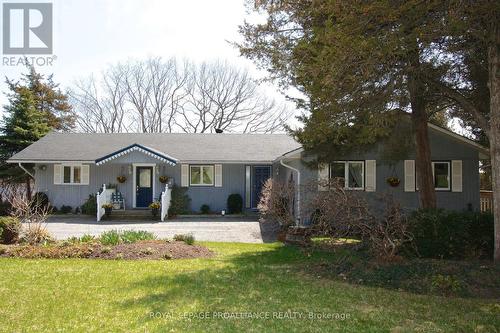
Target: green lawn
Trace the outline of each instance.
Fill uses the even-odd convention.
[[[116,331],[215,332],[327,332],[337,331],[358,332],[500,332],[500,302],[492,299],[440,297],[348,283],[311,269],[315,263],[335,262],[337,254],[315,253],[309,256],[297,249],[276,244],[255,245],[249,244],[205,243],[219,255],[211,259],[158,261],[90,260],[80,259],[46,260],[0,259],[0,331],[11,332],[67,331],[98,332]],[[229,314],[254,312],[259,318],[213,318],[214,311]],[[346,314],[347,319],[308,319],[308,313],[321,314]],[[272,319],[286,311],[296,312],[296,318]],[[193,314],[209,312],[209,318],[189,318]]]

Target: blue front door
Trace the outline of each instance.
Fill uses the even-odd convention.
[[[260,200],[262,189],[264,184],[271,176],[271,166],[253,166],[253,173],[252,177],[253,179],[252,184],[253,182],[252,191],[252,208],[256,208]]]
[[[136,207],[141,208],[147,208],[153,200],[153,167],[136,167]]]

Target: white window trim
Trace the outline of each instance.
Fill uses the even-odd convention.
[[[189,168],[189,185],[194,187],[205,186],[214,186],[215,180],[215,166],[211,164],[202,164],[198,165],[190,165]],[[199,184],[193,184],[191,174],[192,176],[192,168],[195,167],[200,167],[200,181],[203,181],[203,169],[207,167],[212,168],[212,183],[210,184],[201,183]]]
[[[432,166],[433,178],[433,182],[435,182],[435,164],[447,164],[448,166],[448,173],[447,177],[448,183],[448,187],[444,188],[445,187],[435,187],[435,190],[438,191],[450,191],[451,189],[451,163],[448,161],[432,161]]]
[[[82,164],[61,164],[61,185],[88,185],[82,183]],[[70,182],[68,183],[64,182],[64,168],[66,167],[70,167]],[[75,167],[79,167],[80,169],[80,181],[79,183],[75,183],[74,180],[74,169]]]
[[[352,161],[335,161],[331,164],[339,163],[343,163],[344,165],[344,189],[351,190],[361,190],[361,191],[365,190],[365,163],[366,162],[362,161],[350,160]],[[348,186],[349,182],[349,164],[355,164],[353,163],[358,163],[362,165],[362,186],[360,187],[350,187]],[[330,170],[329,177],[331,180],[331,172],[332,168],[330,164]]]

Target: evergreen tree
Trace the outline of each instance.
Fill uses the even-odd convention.
[[[46,81],[43,76],[37,73],[32,66],[28,66],[29,73],[24,75],[20,82],[15,82],[7,79],[6,83],[9,89],[8,95],[8,104],[4,106],[4,114],[0,126],[0,179],[4,182],[26,183],[27,196],[31,196],[31,177],[16,164],[9,164],[5,161],[15,154],[41,138],[52,130],[66,130],[73,127],[73,120],[71,114],[71,108],[67,102],[67,96],[59,91],[50,76]],[[33,168],[33,165],[22,165],[29,170]]]

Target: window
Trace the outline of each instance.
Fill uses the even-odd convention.
[[[63,166],[63,183],[66,184],[80,184],[81,182],[81,166]]]
[[[434,185],[436,190],[450,190],[450,163],[448,162],[432,162],[434,181]]]
[[[195,186],[210,186],[214,185],[214,165],[198,165],[196,166],[190,166],[190,185]]]
[[[340,182],[341,185],[348,189],[364,189],[364,161],[339,161],[331,164],[330,169],[330,178]]]

